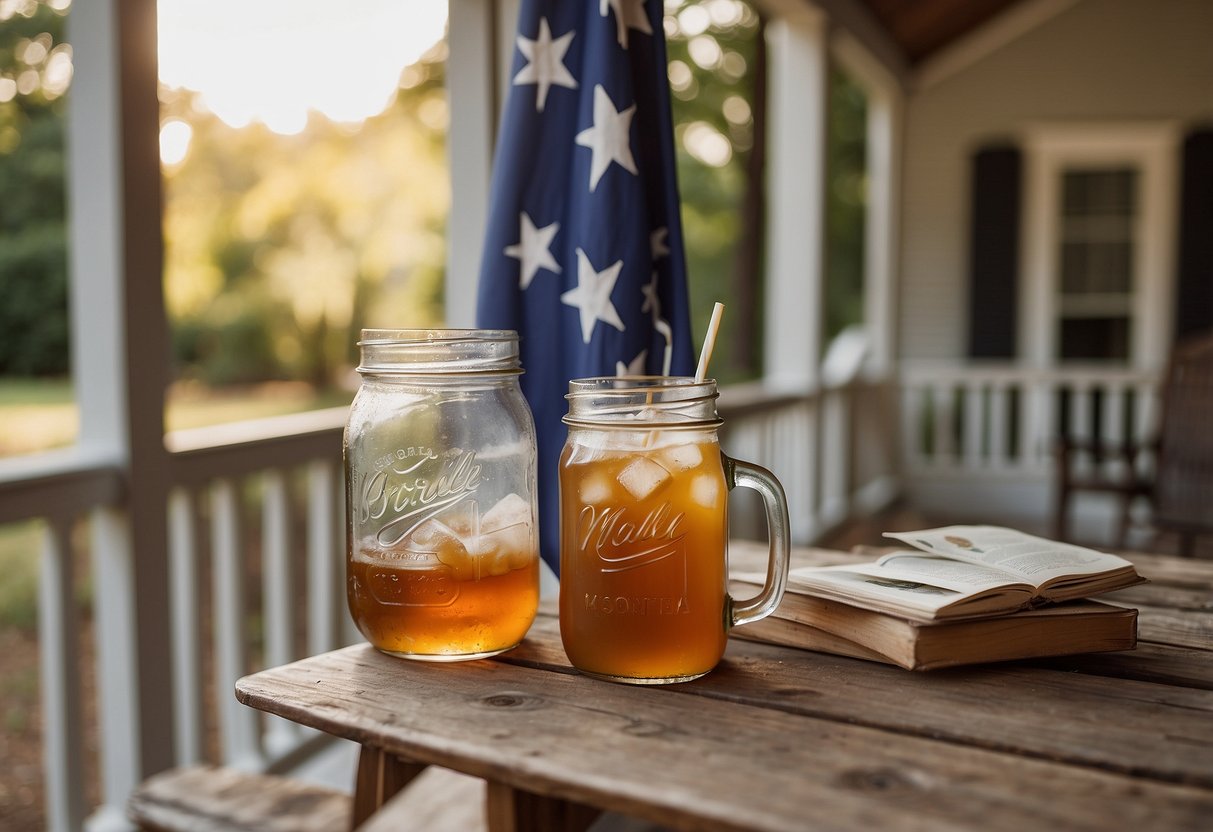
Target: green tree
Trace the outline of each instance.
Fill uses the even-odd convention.
[[[63,96],[71,79],[70,53],[63,41],[64,12],[53,7],[62,3],[34,2],[5,10],[9,17],[0,21],[0,375],[62,375],[68,371],[67,281],[64,182]]]
[[[863,320],[864,227],[867,202],[866,141],[867,105],[864,93],[845,73],[835,69],[830,74],[829,127],[827,134],[826,257],[825,292],[826,302],[823,336],[827,342],[847,326]]]
[[[715,300],[725,300],[730,304],[720,332],[712,373],[725,382],[754,377],[761,373],[762,195],[766,81],[763,21],[751,4],[737,0],[691,2],[665,2],[672,106],[691,299],[691,316],[697,339],[702,337]]]

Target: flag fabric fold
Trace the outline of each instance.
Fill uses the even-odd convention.
[[[558,460],[566,434],[562,422],[569,379],[591,376],[634,374],[690,374],[693,368],[686,272],[678,198],[661,0],[522,0],[508,97],[495,156],[488,222],[479,278],[477,326],[518,330],[521,336],[522,387],[534,414],[539,442],[538,468],[541,552],[546,562],[559,571]]]

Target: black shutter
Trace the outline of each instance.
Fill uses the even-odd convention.
[[[1206,330],[1213,327],[1213,128],[1203,128],[1189,134],[1183,143],[1178,272],[1176,303],[1175,334],[1177,339]]]
[[[1000,146],[981,149],[973,157],[971,187],[971,229],[969,287],[969,356],[975,358],[1015,358],[1016,345],[1021,195],[1021,152],[1015,147]]]

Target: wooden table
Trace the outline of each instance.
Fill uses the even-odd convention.
[[[678,828],[789,830],[1093,829],[1116,830],[1213,829],[1213,563],[1144,555],[1133,559],[1152,582],[1107,598],[1140,608],[1139,650],[917,674],[869,662],[733,640],[720,667],[695,683],[653,688],[609,684],[582,676],[571,668],[560,645],[557,620],[550,610],[542,613],[522,646],[494,660],[448,665],[401,661],[361,644],[246,677],[237,684],[237,697],[245,704],[362,744],[354,820],[360,823],[429,763],[488,780],[488,824],[493,830],[582,829],[603,809]],[[842,552],[799,551],[801,563],[845,560]],[[733,561],[754,559],[753,548],[739,547]]]

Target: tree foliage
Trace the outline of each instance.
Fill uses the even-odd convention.
[[[30,1],[12,11],[0,24],[0,300],[0,375],[30,376],[67,373],[68,367],[67,281],[64,182],[63,94],[70,78],[70,54],[63,43],[63,16],[47,3]]]
[[[697,340],[702,338],[715,301],[731,302],[719,334],[713,374],[725,382],[760,375],[760,328],[757,320],[747,320],[745,292],[755,299],[762,280],[758,264],[747,264],[739,256],[745,224],[742,217],[747,188],[755,184],[750,164],[755,144],[756,115],[751,109],[759,86],[764,83],[759,55],[763,35],[758,12],[742,0],[665,0],[665,21],[682,213],[690,287],[692,322]]]
[[[313,115],[306,130],[295,136],[279,136],[259,124],[233,129],[208,112],[187,91],[165,91],[161,118],[190,126],[189,148],[181,163],[166,168],[166,290],[180,375],[220,384],[279,378],[305,379],[321,387],[333,382],[336,371],[350,364],[358,330],[364,326],[432,326],[441,322],[445,223],[450,202],[445,150],[446,105],[443,89],[443,56],[440,49],[406,72],[396,102],[355,129]]]
[[[232,128],[210,113],[195,93],[162,89],[162,123],[189,137],[183,157],[165,167],[165,288],[179,376],[219,384],[290,378],[327,384],[354,359],[353,345],[362,326],[431,326],[441,323],[446,221],[450,203],[445,144],[444,52],[442,45],[404,73],[396,99],[384,112],[353,128],[313,116],[303,133],[283,137],[258,124]],[[731,300],[713,370],[726,382],[761,374],[762,203],[765,73],[763,20],[744,0],[664,0],[676,145],[695,334],[700,338],[715,299]],[[70,79],[70,52],[63,40],[64,0],[21,0],[0,26],[0,375],[64,374],[68,369],[64,177],[63,94]],[[836,72],[831,79],[829,166],[826,332],[830,336],[861,315],[864,193],[862,93]]]

